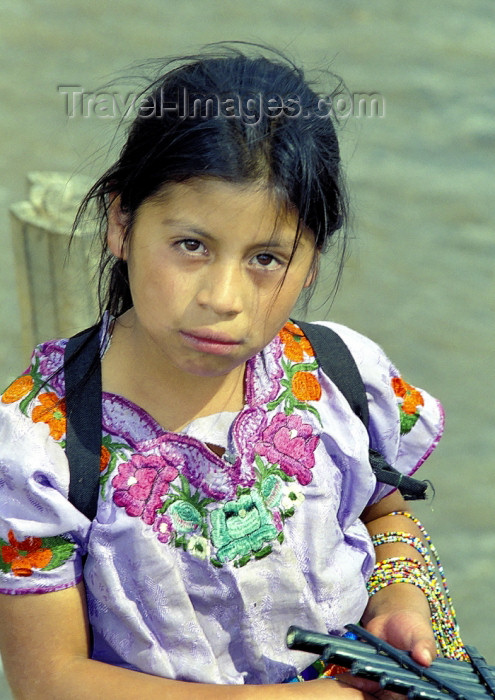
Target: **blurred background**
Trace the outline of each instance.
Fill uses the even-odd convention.
[[[436,485],[435,499],[416,508],[440,550],[465,640],[476,647],[495,665],[495,602],[495,533],[493,473],[495,448],[494,371],[495,259],[493,169],[495,151],[494,0],[418,0],[408,3],[386,0],[237,1],[105,0],[0,0],[0,247],[0,384],[5,385],[27,366],[17,295],[9,207],[26,198],[26,174],[33,171],[60,171],[93,177],[103,171],[117,120],[96,114],[67,116],[67,99],[57,87],[75,85],[90,93],[134,61],[194,51],[204,43],[231,39],[266,42],[286,51],[308,69],[329,68],[342,77],[351,93],[379,94],[381,109],[350,116],[341,124],[340,134],[354,217],[352,252],[339,293],[332,304],[325,303],[332,285],[333,267],[325,267],[308,318],[332,318],[369,335],[384,347],[407,380],[441,398],[447,414],[446,432],[439,448],[421,472]],[[0,699],[11,697],[0,676]]]

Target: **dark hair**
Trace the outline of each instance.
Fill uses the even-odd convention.
[[[303,71],[278,51],[252,44],[232,45],[221,44],[208,46],[204,53],[166,61],[167,71],[142,91],[139,111],[129,130],[128,137],[118,159],[95,184],[84,199],[76,219],[75,228],[93,201],[97,202],[102,242],[99,289],[101,309],[119,315],[132,306],[126,263],[111,256],[107,251],[105,239],[111,197],[120,196],[121,209],[128,214],[130,231],[138,208],[169,184],[199,177],[220,178],[232,183],[266,182],[287,205],[293,205],[299,213],[299,228],[294,247],[303,224],[313,231],[317,250],[324,250],[339,229],[343,229],[347,216],[347,200],[341,172],[338,142],[330,114],[330,97],[323,101],[306,81]],[[342,244],[337,280],[340,276],[345,248]]]

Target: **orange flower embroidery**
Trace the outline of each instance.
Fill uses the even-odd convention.
[[[32,413],[32,420],[35,422],[44,422],[49,425],[50,435],[56,440],[60,440],[66,430],[65,401],[61,401],[54,392],[48,392],[38,396],[41,405],[34,406]]]
[[[292,379],[292,392],[296,398],[302,401],[318,401],[321,397],[321,388],[320,384],[315,376],[309,372],[300,371],[295,373]]]
[[[21,542],[17,541],[11,529],[8,534],[10,545],[4,545],[1,552],[3,561],[11,566],[11,570],[14,575],[27,577],[32,575],[34,568],[41,569],[47,566],[51,560],[53,555],[52,550],[46,548],[42,548],[42,539],[34,537],[29,537]]]
[[[111,453],[109,449],[104,445],[101,446],[100,459],[100,472],[104,471],[107,467],[110,461],[111,457]]]
[[[327,676],[331,677],[345,673],[349,673],[349,668],[345,668],[345,667],[334,664],[329,664],[325,669],[322,675],[325,677]]]
[[[288,359],[294,362],[302,362],[304,358],[304,353],[311,357],[314,357],[314,351],[310,343],[299,328],[289,320],[285,325],[280,332],[279,336],[284,345],[284,353]]]
[[[419,391],[399,377],[394,377],[392,380],[392,385],[394,392],[398,397],[403,399],[403,403],[401,405],[402,410],[409,415],[414,415],[417,411],[418,406],[424,406],[424,399]]]
[[[33,388],[35,382],[30,374],[24,375],[15,380],[5,391],[1,398],[3,403],[13,403],[27,396]]]

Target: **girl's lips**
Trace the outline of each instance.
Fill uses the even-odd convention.
[[[180,331],[181,336],[189,346],[199,351],[219,355],[228,354],[241,345],[241,342],[235,340],[227,334],[209,331],[205,330],[190,332]]]

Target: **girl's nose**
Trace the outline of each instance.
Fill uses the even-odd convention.
[[[238,315],[243,310],[242,291],[242,274],[238,266],[231,264],[232,265],[211,266],[208,270],[197,296],[197,301],[200,306],[211,308],[218,316],[231,316]]]

